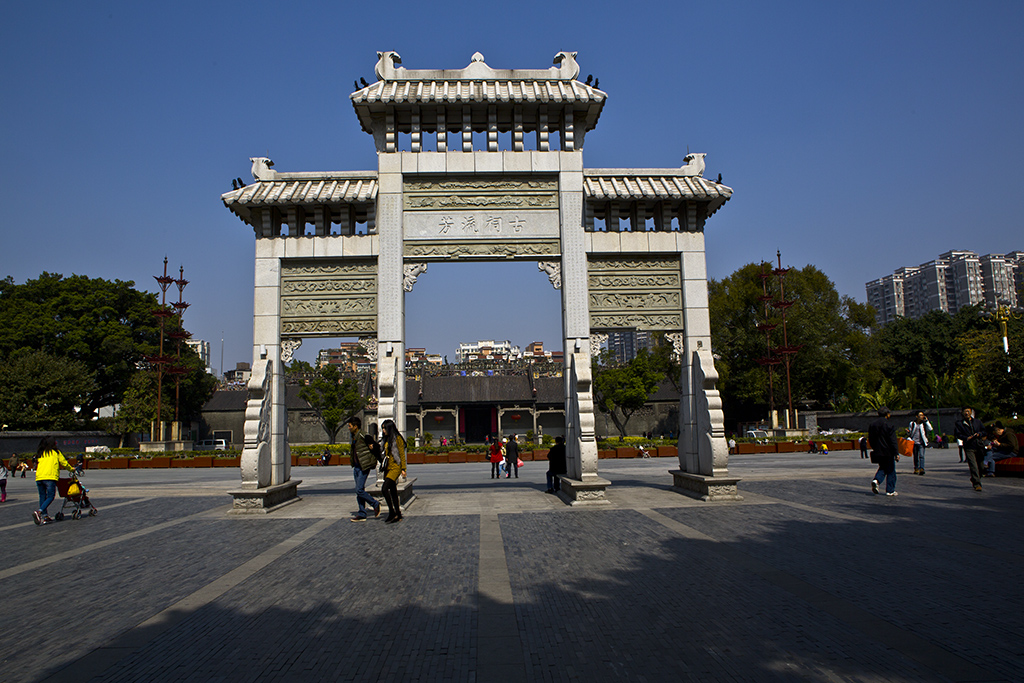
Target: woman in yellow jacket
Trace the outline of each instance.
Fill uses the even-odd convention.
[[[56,447],[55,438],[48,436],[41,439],[37,451],[36,481],[39,494],[39,509],[33,512],[33,517],[36,524],[47,524],[53,521],[47,514],[47,508],[53,501],[56,495],[57,482],[61,467],[73,472],[74,468]]]
[[[397,427],[392,420],[385,420],[381,426],[382,433],[381,450],[386,462],[382,463],[384,479],[381,490],[389,509],[389,513],[385,523],[397,523],[403,518],[397,488],[397,480],[399,476],[406,476],[406,444],[404,439],[398,432]]]

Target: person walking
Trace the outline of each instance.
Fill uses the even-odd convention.
[[[40,440],[37,450],[36,481],[39,494],[39,509],[33,512],[33,519],[37,525],[48,524],[53,521],[47,514],[48,507],[55,499],[60,469],[64,468],[73,473],[74,468],[57,448],[55,438],[47,435]]]
[[[565,474],[567,470],[566,463],[566,451],[564,438],[560,436],[555,438],[555,444],[549,451],[547,457],[549,464],[549,468],[546,474],[547,482],[547,488],[546,493],[554,494],[560,490],[560,482],[559,475]]]
[[[868,450],[868,441],[866,436],[859,437],[859,446],[862,459],[869,459]]]
[[[954,435],[958,442],[962,442],[962,449],[969,468],[971,482],[975,491],[982,492],[980,465],[984,458],[985,448],[983,437],[984,428],[982,422],[975,416],[972,407],[964,406],[961,413],[962,417],[954,425]]]
[[[895,427],[889,421],[892,412],[883,405],[878,411],[878,419],[871,423],[868,430],[868,440],[872,448],[871,462],[878,464],[878,469],[871,483],[873,493],[878,494],[880,485],[884,476],[886,487],[886,496],[896,496],[896,476],[895,465],[899,457],[898,445]]]
[[[511,434],[505,447],[506,453],[506,478],[511,477],[513,466],[515,469],[515,478],[518,478],[518,464],[519,458],[518,447],[515,434]]]
[[[368,474],[376,466],[379,447],[373,437],[362,432],[360,418],[353,416],[348,421],[348,426],[351,436],[350,460],[353,470],[358,508],[358,512],[351,518],[351,522],[362,522],[366,521],[368,514],[364,504],[369,504],[373,510],[375,517],[379,517],[381,510],[381,504],[364,490]]]
[[[406,455],[406,441],[398,431],[397,427],[393,421],[389,419],[383,422],[381,426],[382,441],[381,446],[382,455],[381,470],[384,478],[381,491],[388,506],[389,514],[384,523],[390,524],[400,522],[403,518],[397,487],[397,480],[400,476],[405,477],[407,468]]]
[[[928,443],[928,434],[933,431],[929,421],[926,417],[923,411],[918,411],[915,417],[910,423],[908,430],[910,439],[913,445],[914,474],[919,475],[925,475],[925,454]]]
[[[6,489],[8,477],[8,470],[4,461],[0,458],[0,503],[6,502]]]
[[[500,439],[495,438],[490,444],[489,453],[489,458],[491,465],[491,479],[500,478],[500,464],[504,458],[503,447]]]

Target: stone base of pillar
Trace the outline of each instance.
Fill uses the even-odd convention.
[[[189,451],[193,450],[193,443],[191,440],[177,441],[157,441],[143,442],[139,444],[139,448],[140,452],[170,452]]]
[[[234,497],[233,507],[227,514],[234,515],[267,514],[300,500],[297,494],[297,487],[301,480],[291,480],[282,484],[262,488],[242,489],[227,492]]]
[[[416,478],[408,478],[403,481],[400,479],[397,483],[397,490],[399,497],[399,503],[403,511],[407,509],[413,503],[416,498],[413,488]],[[382,479],[378,478],[376,482],[365,489],[371,495],[379,499],[382,505],[386,508],[386,504],[382,497]]]
[[[597,506],[610,504],[605,495],[606,488],[610,485],[610,481],[597,477],[589,478],[584,481],[571,479],[561,475],[559,497],[566,503],[573,506]]]
[[[738,478],[714,477],[684,472],[680,470],[669,470],[673,477],[673,490],[688,496],[706,501],[740,501],[744,498],[738,493]]]

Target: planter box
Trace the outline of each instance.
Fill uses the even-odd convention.
[[[178,459],[173,459],[171,462],[171,468],[185,468],[192,467],[192,458],[180,458]]]
[[[854,450],[856,446],[853,442],[847,441],[840,441],[830,445],[830,450]]]
[[[737,452],[740,454],[749,454],[772,453],[777,452],[774,444],[739,443],[737,446]]]
[[[615,449],[615,458],[634,458],[637,456],[638,450],[632,447],[619,447]]]
[[[616,450],[599,450],[598,455],[599,459],[614,458],[616,457]]]
[[[806,443],[784,442],[776,442],[775,444],[777,453],[786,453],[805,452],[809,451],[809,447]]]
[[[678,448],[674,446],[659,446],[657,449],[657,457],[678,457]]]
[[[535,461],[546,461],[549,450],[533,450],[533,457]]]
[[[418,464],[423,464],[425,461],[425,454],[421,453],[413,453],[411,452],[406,454],[407,465]]]
[[[147,469],[153,467],[151,460],[147,458],[142,458],[129,461],[129,469]]]
[[[425,457],[425,464],[448,463],[448,454],[444,453],[440,453],[438,454],[427,454]]]
[[[307,456],[299,456],[298,459],[297,466],[310,466],[310,458]]]
[[[104,461],[108,464],[107,469],[127,469],[129,466],[129,457],[113,457]]]
[[[151,467],[156,468],[167,468],[171,467],[171,463],[172,459],[170,456],[156,456],[149,460]]]
[[[467,453],[455,451],[456,452],[449,452],[448,455],[447,462],[452,463],[465,463],[467,460]]]
[[[218,457],[213,459],[212,464],[213,467],[236,467],[240,466],[240,455],[235,457],[229,458]]]
[[[192,466],[197,467],[208,468],[213,466],[213,456],[196,456],[192,459],[193,463]]]

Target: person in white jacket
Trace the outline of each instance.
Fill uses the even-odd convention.
[[[925,453],[928,443],[928,434],[933,431],[931,426],[923,411],[918,411],[915,417],[911,422],[909,426],[909,437],[913,444],[914,474],[921,475],[925,475]]]

